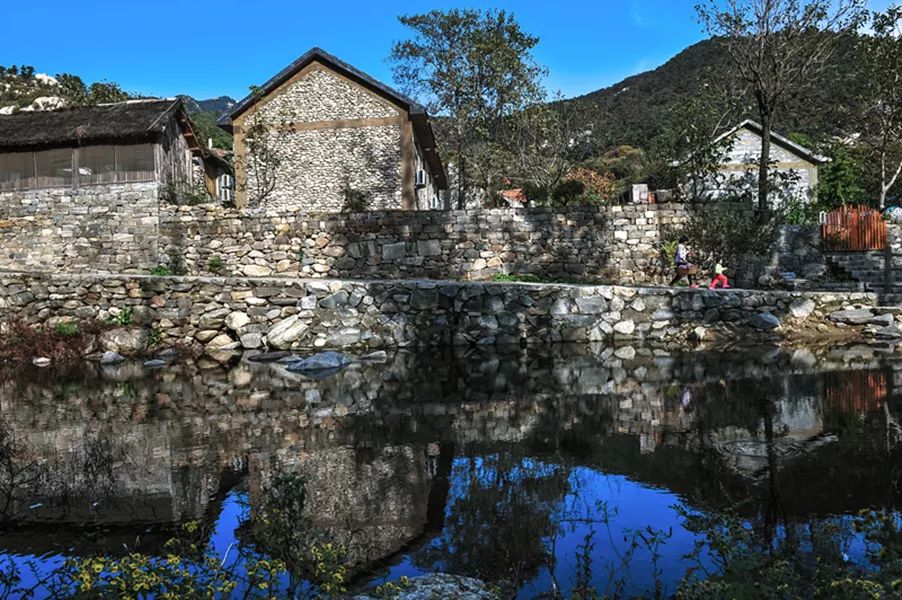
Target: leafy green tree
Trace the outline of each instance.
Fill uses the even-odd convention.
[[[730,139],[716,141],[718,136],[737,121],[744,112],[741,92],[727,87],[728,84],[707,81],[700,85],[696,94],[671,108],[660,134],[653,139],[645,161],[645,178],[653,187],[666,188],[681,187],[692,199],[702,196],[704,190],[719,178],[723,155],[728,152],[732,143]]]
[[[841,143],[835,143],[826,149],[825,153],[831,160],[819,167],[818,172],[817,204],[821,209],[828,210],[846,204],[866,203],[869,196],[868,185],[869,177],[868,172],[868,157],[865,149],[860,146]]]
[[[837,34],[854,32],[863,14],[864,0],[705,0],[696,7],[700,19],[709,33],[721,39],[732,61],[736,78],[748,88],[755,100],[758,120],[762,128],[761,150],[758,166],[758,208],[764,215],[768,210],[771,131],[775,120],[790,100],[805,91],[824,68],[836,48]]]
[[[444,126],[439,131],[443,153],[456,170],[458,207],[463,207],[472,188],[482,189],[487,197],[503,184],[506,152],[497,145],[506,126],[505,119],[544,99],[540,81],[546,71],[536,63],[531,53],[539,39],[524,32],[512,14],[502,10],[451,9],[446,11],[434,10],[427,13],[400,17],[400,22],[411,30],[411,38],[394,44],[391,55],[395,80],[414,96],[421,98],[432,113],[445,117]]]

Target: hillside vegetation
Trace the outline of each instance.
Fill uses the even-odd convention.
[[[79,76],[65,73],[52,76],[36,72],[32,66],[0,66],[0,114],[7,114],[21,110],[49,110],[66,107],[117,102],[141,97],[123,90],[118,84],[111,82],[95,82],[87,85]],[[214,147],[231,150],[233,137],[214,124],[220,115],[236,103],[233,98],[226,96],[211,99],[197,100],[189,96],[180,96],[196,125],[203,140],[212,139]]]
[[[708,86],[720,86],[733,79],[732,64],[721,43],[714,38],[688,47],[659,68],[632,76],[614,85],[560,103],[572,114],[577,131],[584,132],[582,152],[586,158],[598,155],[618,145],[629,145],[647,149],[652,139],[661,132],[673,110]],[[817,82],[802,94],[797,95],[777,117],[774,130],[785,134],[801,133],[816,141],[853,129],[856,110],[856,96],[861,75],[859,49],[854,38],[847,37],[839,40],[839,48]],[[744,115],[737,115],[737,119],[755,116],[750,97]]]

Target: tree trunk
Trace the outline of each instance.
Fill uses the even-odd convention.
[[[761,110],[761,150],[759,158],[758,171],[758,209],[762,216],[769,214],[770,206],[768,201],[769,183],[768,173],[770,160],[771,128],[771,116],[769,112],[765,110]]]
[[[458,182],[457,189],[458,187],[457,209],[462,211],[466,206],[466,188],[465,179],[466,175],[465,160],[459,150],[458,155]]]

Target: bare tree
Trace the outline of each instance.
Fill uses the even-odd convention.
[[[507,120],[504,144],[509,154],[509,173],[517,182],[550,192],[563,181],[574,165],[571,158],[574,141],[572,110],[569,105],[561,104],[556,108],[543,103],[530,106]]]
[[[281,160],[278,151],[273,142],[273,133],[259,114],[255,113],[251,118],[248,126],[244,133],[245,154],[241,158],[244,176],[238,184],[245,195],[248,205],[259,204],[272,194],[276,187]]]
[[[746,84],[754,98],[762,131],[758,173],[758,209],[764,213],[769,209],[768,197],[771,132],[774,120],[786,103],[812,83],[834,51],[838,34],[855,31],[864,13],[865,0],[706,0],[696,7],[699,18],[710,34],[722,38],[740,80]]]
[[[864,142],[871,146],[880,166],[879,207],[885,208],[887,192],[893,187],[902,171],[902,104],[902,7],[894,6],[883,12],[874,12],[871,17],[871,28],[874,34],[861,39],[866,59],[866,75],[862,93],[864,112]]]

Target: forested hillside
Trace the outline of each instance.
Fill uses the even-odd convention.
[[[612,86],[562,102],[573,116],[578,131],[587,132],[585,152],[588,156],[597,155],[612,147],[625,144],[647,148],[651,139],[658,134],[666,123],[670,112],[689,98],[702,92],[708,87],[724,86],[734,79],[729,57],[718,40],[712,39],[688,47],[659,68],[632,76]],[[794,98],[777,118],[775,129],[783,133],[801,133],[816,140],[854,128],[855,100],[861,70],[855,38],[840,39],[838,50],[820,78],[810,89]],[[754,118],[752,99],[747,98],[745,116]]]

